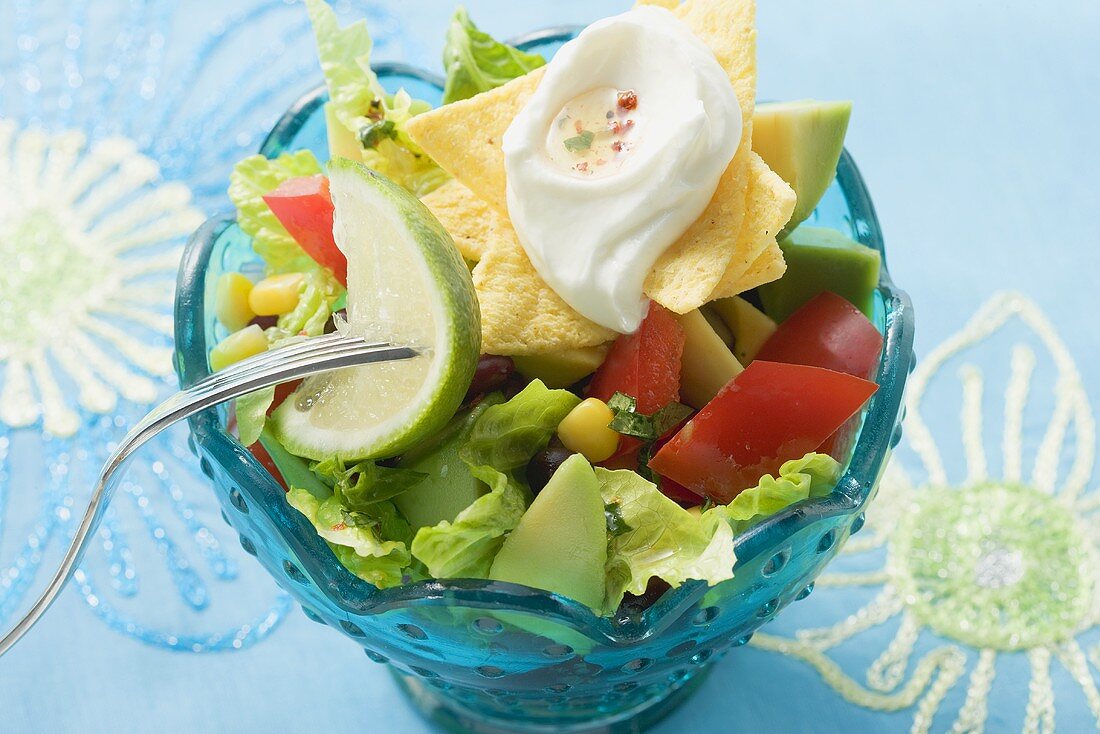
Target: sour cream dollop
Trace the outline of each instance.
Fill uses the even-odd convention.
[[[707,46],[667,9],[644,6],[594,23],[558,51],[533,95],[503,136],[509,214],[520,241],[539,275],[572,307],[592,321],[624,334],[637,330],[649,307],[642,288],[657,259],[703,213],[740,142],[742,122],[740,106],[728,77]]]

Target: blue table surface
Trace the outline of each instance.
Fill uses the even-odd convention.
[[[1044,311],[1068,345],[1089,396],[1100,399],[1100,337],[1095,314],[1100,257],[1095,228],[1100,172],[1100,5],[1090,0],[890,3],[867,0],[768,0],[759,5],[759,96],[766,99],[851,98],[855,106],[847,143],[870,186],[885,231],[891,271],[917,304],[920,357],[957,330],[996,290],[1020,290]],[[383,667],[369,663],[358,646],[293,610],[283,614],[273,583],[258,574],[218,522],[218,531],[250,581],[216,587],[222,609],[240,609],[239,619],[261,616],[270,608],[283,617],[268,636],[243,650],[200,654],[168,650],[111,629],[89,609],[88,597],[70,588],[39,627],[0,664],[0,729],[5,731],[162,732],[426,732],[431,730],[399,695]],[[723,658],[693,701],[656,728],[656,732],[701,731],[909,731],[915,707],[885,714],[846,701],[809,666],[788,656],[750,646]],[[268,91],[241,117],[248,122],[222,130],[225,160],[210,169],[177,174],[196,190],[196,204],[209,213],[226,205],[218,189],[233,159],[256,147],[262,132],[298,94],[317,80],[301,7],[280,4],[253,32],[239,32],[211,66],[213,77],[261,57],[277,39],[293,67],[273,65]],[[0,4],[0,115],[50,124],[51,107],[32,110],[22,91],[28,34],[47,44],[61,42],[72,20],[111,39],[140,2]],[[340,5],[346,20],[366,8],[386,34],[377,54],[435,68],[453,0]],[[583,23],[626,8],[625,2],[568,0],[542,3],[466,0],[472,18],[498,37],[557,23]],[[211,27],[256,4],[253,0],[174,3],[150,2],[162,27],[165,70],[188,62]],[[1029,666],[1020,655],[997,657],[998,678],[985,727],[992,731],[1021,729]],[[786,632],[839,619],[868,598],[866,590],[831,590],[789,609],[773,627]],[[1061,667],[1052,671],[1060,730],[1091,730],[1098,715]],[[946,731],[963,702],[966,681],[950,691],[932,722],[933,731]],[[132,602],[185,629],[191,612],[158,607],[157,598],[139,593]],[[8,476],[10,503],[37,489],[38,473]],[[929,415],[958,416],[958,400],[946,399],[925,409]],[[196,507],[213,513],[210,497],[191,492]],[[184,107],[168,124],[183,126],[190,111]],[[0,544],[0,567],[7,568],[9,546]],[[893,632],[885,629],[875,638],[881,649]],[[129,130],[141,131],[139,113]],[[949,462],[962,450],[948,447]]]

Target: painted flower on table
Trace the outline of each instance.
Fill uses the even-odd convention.
[[[793,635],[757,634],[752,644],[809,662],[847,701],[875,710],[896,711],[914,707],[912,732],[926,732],[945,719],[951,731],[985,731],[997,689],[999,668],[1017,667],[1009,656],[1024,656],[1029,671],[1027,688],[1011,696],[1020,703],[1022,732],[1053,731],[1058,700],[1053,679],[1067,674],[1077,684],[1089,717],[1100,727],[1100,694],[1095,673],[1100,667],[1100,492],[1089,486],[1096,452],[1095,420],[1073,358],[1056,331],[1035,304],[1019,294],[997,294],[957,333],[928,354],[909,381],[906,438],[867,514],[863,535],[851,539],[829,572],[819,578],[816,587],[851,594],[860,589],[870,592],[867,603],[834,624],[796,631]],[[864,669],[864,683],[849,675],[833,653],[844,644],[871,650],[878,630],[892,625],[894,633]],[[955,689],[961,691],[961,706],[949,710],[946,700]],[[943,420],[943,406],[958,406],[957,421]],[[1001,401],[990,385],[1003,382]]]
[[[308,21],[291,2],[232,2],[198,26],[179,23],[185,4],[99,0],[28,2],[0,3],[0,470],[0,620],[8,620],[25,605],[72,535],[76,517],[112,444],[155,401],[175,388],[171,362],[174,283],[185,239],[209,213],[226,209],[225,182],[233,162],[254,151],[282,112],[300,95],[320,83]],[[218,506],[187,448],[182,428],[142,449],[74,582],[89,608],[112,629],[159,646],[194,651],[246,648],[269,634],[290,608],[290,602],[254,564],[239,564],[235,536],[217,520]],[[399,53],[399,23],[377,4],[359,4],[348,12],[369,17],[379,54]]]

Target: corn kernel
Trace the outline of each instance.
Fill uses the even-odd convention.
[[[268,342],[263,330],[257,325],[253,324],[230,335],[212,348],[209,357],[210,369],[216,372],[232,364],[265,351],[268,347]]]
[[[215,313],[217,320],[232,332],[242,329],[252,320],[255,315],[249,304],[249,296],[253,286],[252,282],[242,274],[235,272],[230,272],[222,274],[217,282],[215,298]]]
[[[611,409],[602,401],[596,398],[587,398],[575,407],[560,423],[557,430],[558,436],[564,445],[571,450],[582,454],[592,463],[601,462],[611,457],[618,448],[619,434],[608,426],[615,416]]]
[[[249,305],[256,314],[262,316],[277,316],[290,312],[297,306],[300,294],[300,286],[304,277],[301,273],[289,273],[269,277],[254,285],[249,294]]]

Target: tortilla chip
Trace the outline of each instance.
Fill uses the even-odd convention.
[[[773,280],[781,276],[786,267],[776,244],[776,236],[792,215],[796,202],[796,196],[792,188],[767,166],[761,157],[753,151],[750,156],[750,184],[745,206],[746,212],[742,228],[739,233],[734,255],[722,277],[707,300],[736,295],[760,284],[745,286],[745,282],[757,281],[768,274],[774,274]],[[760,259],[773,247],[771,258],[764,260]],[[777,254],[779,266],[772,262]]]
[[[445,228],[466,260],[476,262],[482,258],[490,246],[497,238],[491,230],[495,227],[506,226],[501,217],[467,187],[457,180],[452,179],[420,199]]]
[[[473,213],[443,213],[460,221],[444,224],[458,242],[471,232],[477,241],[461,245],[480,252],[481,262],[473,273],[482,309],[485,350],[501,354],[529,354],[595,344],[610,338],[614,334],[575,313],[535,272],[507,219],[506,182],[501,140],[509,125],[537,87],[544,71],[539,69],[488,92],[418,115],[408,122],[408,134],[443,168],[501,216],[485,226],[463,222]],[[771,192],[777,190],[771,171],[750,152],[755,93],[755,3],[751,0],[692,0],[671,9],[710,47],[730,78],[742,110],[742,141],[703,214],[658,260],[644,287],[647,295],[679,314],[700,307],[727,278],[730,287],[739,284],[768,244],[771,210],[749,199],[749,190]],[[459,193],[443,193],[435,205],[441,208],[458,204]]]
[[[646,283],[646,293],[662,304],[680,313],[699,307],[713,291],[734,255],[732,233],[739,233],[744,216],[755,92],[755,3],[751,0],[693,0],[673,10],[710,47],[730,78],[742,110],[742,135],[740,145],[702,216],[661,256]],[[507,214],[505,170],[500,138],[536,88],[543,72],[539,69],[486,93],[415,116],[406,125],[410,135],[435,161],[501,214]],[[752,261],[753,257],[743,257],[745,268]]]
[[[781,278],[785,272],[787,268],[782,251],[773,237],[765,250],[754,262],[737,283],[721,292],[717,288],[713,295],[714,299],[736,295]]]
[[[407,133],[434,161],[498,212],[507,216],[506,189],[506,176],[501,148],[502,137],[516,115],[534,92],[547,67],[540,67],[497,88],[434,109],[410,118],[406,124]]]
[[[482,333],[482,348],[485,353],[503,355],[524,355],[598,345],[615,338],[617,334],[583,317],[573,309],[538,275],[515,235],[510,223],[500,218],[506,226],[490,228],[495,240],[493,245],[474,269],[472,275],[481,311]]]

